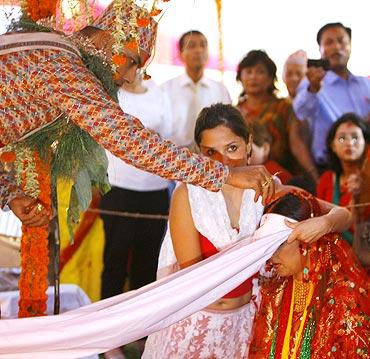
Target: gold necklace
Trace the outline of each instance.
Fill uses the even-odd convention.
[[[310,282],[308,282],[297,280],[294,279],[295,288],[294,291],[294,312],[298,313],[302,313],[305,309],[309,291],[310,289]]]

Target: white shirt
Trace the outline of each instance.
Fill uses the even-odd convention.
[[[191,119],[188,117],[189,113],[189,107],[193,106],[193,92],[192,87],[194,83],[190,77],[186,73],[164,83],[161,87],[170,97],[174,126],[173,141],[180,146],[186,146],[192,143],[194,138],[194,128],[197,114]],[[198,91],[197,96],[199,104],[196,112],[198,112],[203,108],[219,102],[227,104],[231,104],[231,99],[226,87],[221,83],[204,77],[197,83]]]
[[[128,92],[122,88],[118,90],[118,98],[120,107],[127,113],[132,115],[140,120],[144,126],[158,132],[163,138],[170,138],[173,127],[170,104],[168,96],[152,80],[143,81],[143,84],[148,90],[144,93],[140,94]],[[168,185],[168,181],[158,176],[136,168],[127,164],[107,151],[106,151],[109,163],[108,168],[108,174],[111,185],[121,188],[136,191],[153,191],[165,189]]]

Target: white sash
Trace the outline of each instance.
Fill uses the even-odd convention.
[[[285,217],[269,213],[262,218],[262,225],[253,236],[236,243],[230,248],[187,268],[137,290],[126,293],[68,312],[54,316],[7,320],[0,320],[0,358],[9,359],[68,359],[79,358],[96,353],[101,353],[139,339],[167,327],[188,316],[204,308],[236,287],[259,270],[291,232],[284,222]]]

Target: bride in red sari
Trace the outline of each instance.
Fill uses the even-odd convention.
[[[284,359],[329,358],[370,358],[370,302],[369,295],[370,289],[369,278],[358,262],[348,244],[336,233],[330,233],[308,246],[298,241],[286,242],[277,250],[271,259],[273,276],[264,279],[261,287],[262,301],[254,322],[249,358],[253,359],[280,358]],[[316,199],[307,193],[293,190],[282,194],[266,208],[266,212],[276,213],[298,221],[320,215],[320,208]]]

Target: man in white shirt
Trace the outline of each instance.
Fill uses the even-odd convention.
[[[166,219],[133,218],[102,214],[105,234],[104,261],[101,294],[102,299],[121,294],[126,281],[129,276],[130,289],[137,289],[155,280],[160,245],[166,229]],[[168,185],[169,181],[151,173],[138,169],[106,151],[109,163],[108,168],[109,181],[112,186],[111,191],[104,195],[101,201],[101,209],[111,211],[159,215],[163,217],[168,214],[169,202]],[[171,138],[173,123],[169,98],[165,92],[152,80],[142,81],[142,75],[138,74],[132,83],[126,81],[118,91],[118,98],[120,106],[128,113],[139,118],[144,125],[160,134],[167,139]],[[106,359],[125,359],[120,348],[115,348],[104,354]],[[135,344],[140,352],[145,341],[139,341]]]
[[[130,275],[130,289],[137,289],[155,280],[158,255],[160,246],[166,226],[166,220],[133,218],[108,215],[102,214],[106,239],[104,253],[104,269],[102,275],[102,287],[101,294],[102,298],[107,298],[121,293],[128,275],[128,264]],[[136,168],[124,162],[107,151],[108,161],[108,174],[112,189],[102,198],[101,208],[105,210],[167,216],[168,213],[169,201],[167,186],[169,181],[158,176]],[[125,82],[118,92],[118,98],[120,106],[125,108],[126,112],[140,119],[145,126],[159,133],[164,137],[171,138],[172,122],[170,104],[167,94],[158,87],[152,80],[142,81],[142,75],[138,75],[133,83]]]
[[[227,104],[231,103],[230,95],[225,87],[222,83],[209,79],[204,76],[204,70],[208,60],[208,45],[206,37],[200,32],[196,30],[191,30],[182,35],[179,41],[179,47],[180,57],[185,66],[185,73],[164,83],[162,87],[168,94],[170,98],[173,116],[174,127],[173,141],[180,146],[190,146],[193,142],[195,122],[198,114],[203,108],[215,103],[220,102]]]

